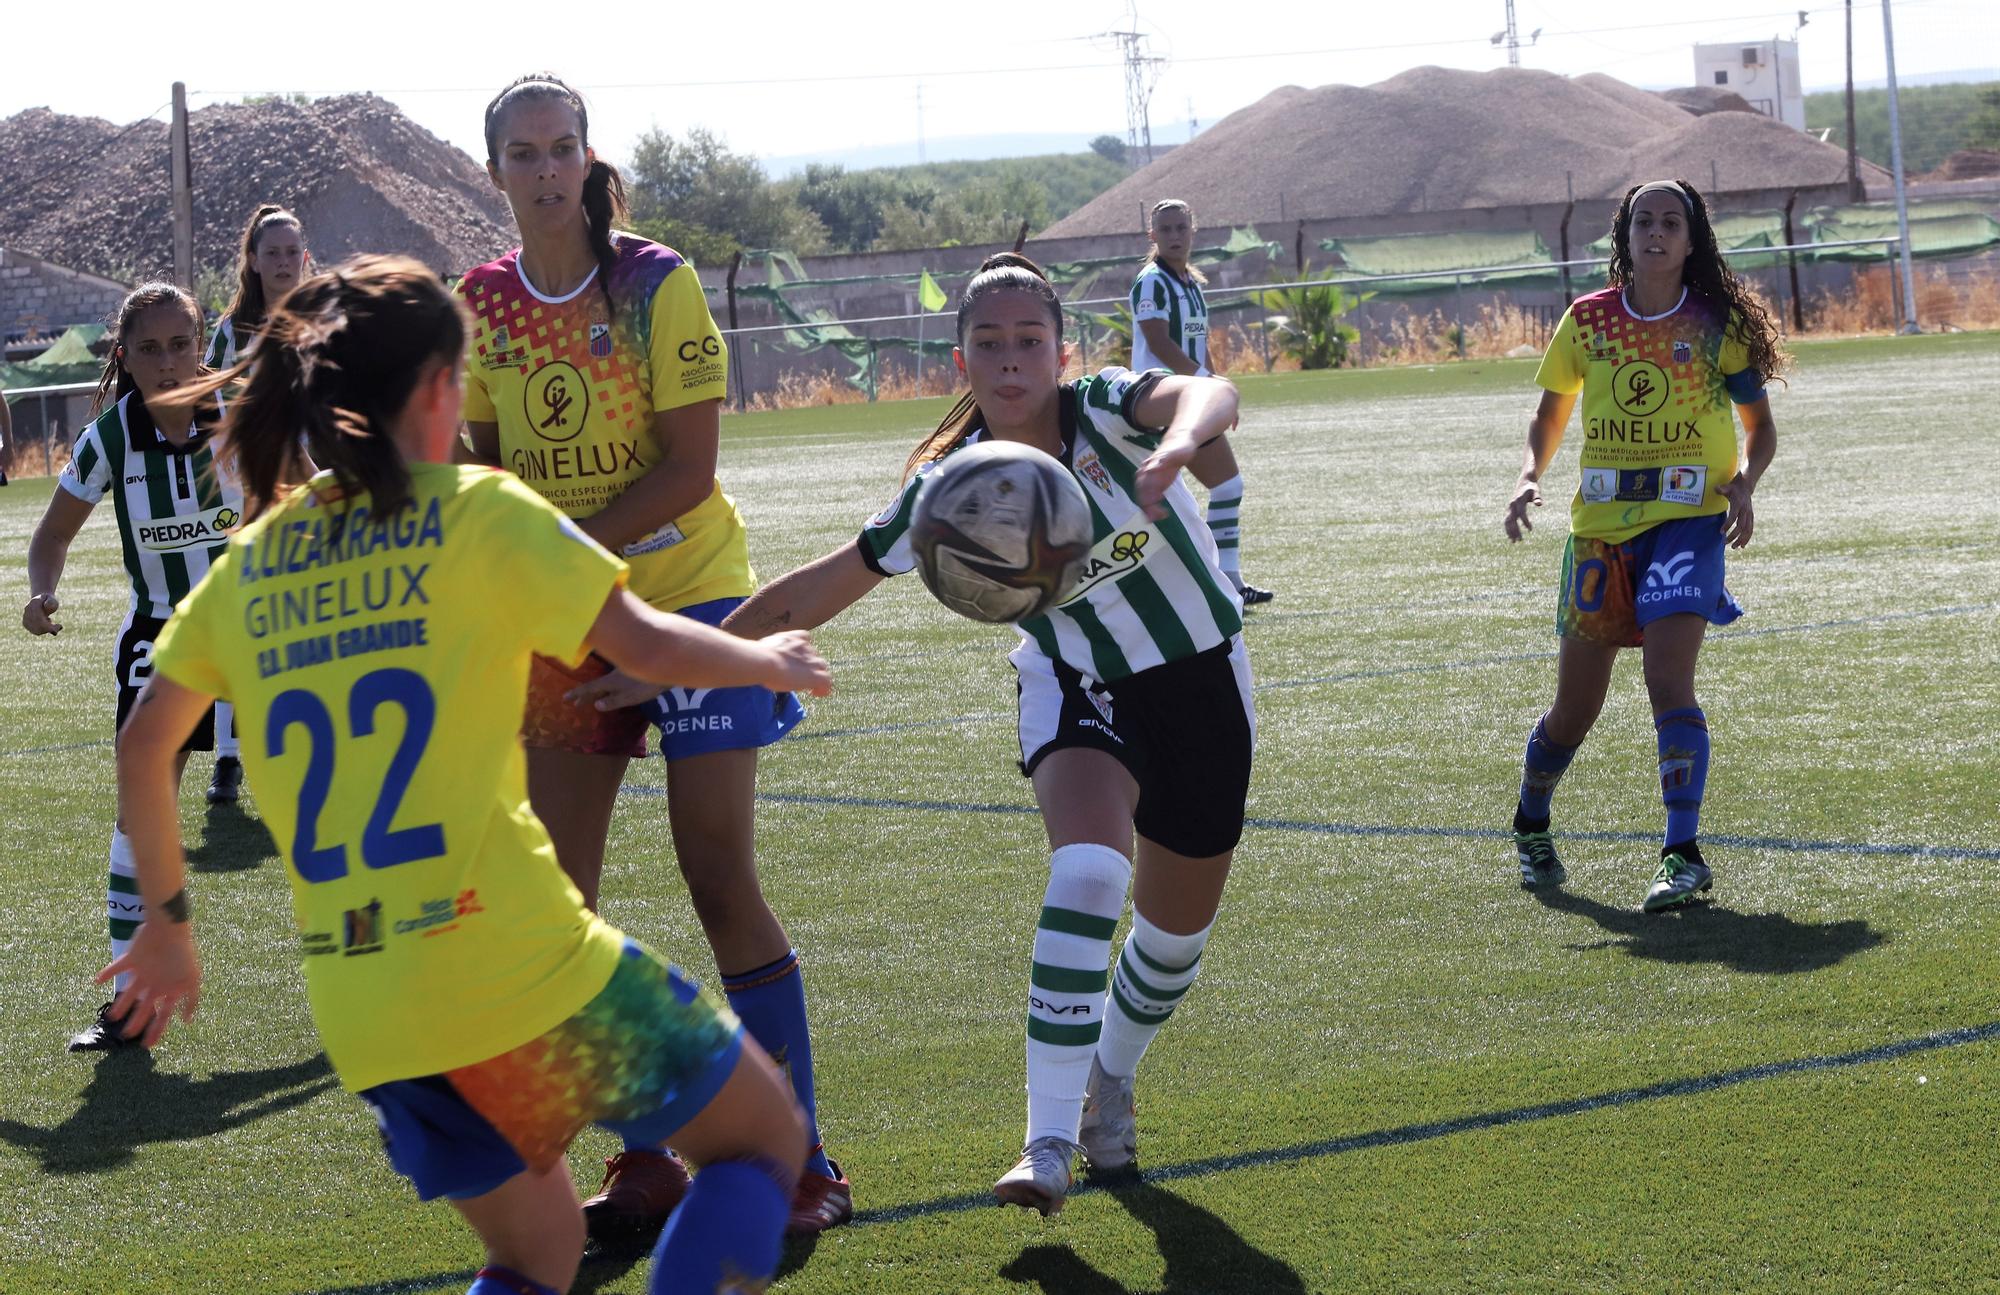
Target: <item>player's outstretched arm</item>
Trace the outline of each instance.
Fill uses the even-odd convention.
[[[780,633],[750,641],[679,615],[657,611],[621,588],[608,599],[589,632],[588,645],[631,677],[656,684],[704,688],[756,685],[776,691],[795,691],[823,697],[831,691],[831,672],[804,632]]]
[[[1237,421],[1239,399],[1236,387],[1225,379],[1176,376],[1160,380],[1137,402],[1132,415],[1141,426],[1166,428],[1159,446],[1140,467],[1136,476],[1134,498],[1155,521],[1165,516],[1164,494],[1194,455],[1204,445],[1227,432]]]
[[[1522,467],[1503,518],[1503,529],[1510,541],[1519,542],[1533,529],[1527,513],[1530,507],[1540,508],[1543,502],[1539,482],[1559,447],[1577,395],[1543,391],[1536,413],[1530,420]]]
[[[101,983],[128,972],[132,978],[113,1000],[110,1019],[124,1023],[125,1033],[151,1047],[165,1034],[176,1011],[183,1021],[191,1020],[200,1002],[200,970],[185,891],[185,863],[179,830],[176,755],[214,699],[156,673],[148,682],[120,735],[117,754],[118,814],[132,845],[136,876],[146,913],[127,952],[104,968],[95,978]]]
[[[866,566],[856,543],[850,542],[762,587],[723,621],[723,628],[733,634],[749,638],[784,630],[808,630],[821,626],[874,589],[885,578]]]
[[[58,634],[63,627],[51,617],[60,604],[55,592],[65,565],[68,549],[95,506],[58,485],[53,492],[49,505],[31,540],[28,553],[29,597],[23,612],[23,626],[34,635]]]

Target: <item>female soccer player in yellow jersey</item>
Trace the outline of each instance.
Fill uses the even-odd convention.
[[[1025,443],[1060,459],[1089,499],[1094,542],[1088,574],[1064,603],[1017,626],[1023,639],[1009,658],[1017,672],[1021,770],[1032,782],[1051,852],[1026,995],[1027,1132],[1020,1158],[994,1185],[997,1199],[1052,1214],[1067,1200],[1079,1148],[1099,1175],[1131,1174],[1138,1164],[1132,1085],[1142,1055],[1194,982],[1241,833],[1253,755],[1254,715],[1240,612],[1180,472],[1201,448],[1233,425],[1237,394],[1226,381],[1113,369],[1064,385],[1061,304],[1039,268],[1022,256],[988,257],[958,303],[958,359],[971,391],[916,449],[897,497],[849,543],[759,590],[727,623],[735,633],[821,625],[890,577],[917,565],[910,532],[917,494],[932,467],[962,446],[992,440]],[[1135,915],[1114,975],[1106,971],[1129,885]]]
[[[111,498],[131,594],[114,659],[118,691],[115,728],[123,723],[151,670],[153,644],[174,606],[205,574],[240,515],[242,500],[232,483],[214,470],[210,437],[219,408],[212,398],[193,409],[164,403],[171,392],[195,382],[200,373],[202,313],[194,299],[176,285],[151,282],[128,293],[117,313],[90,423],[80,434],[28,548],[29,597],[23,611],[23,627],[36,636],[60,633],[58,588],[71,544],[99,502]],[[133,878],[131,843],[121,820],[111,835],[107,884],[107,915],[112,957],[121,955],[146,914]],[[111,1051],[130,1045],[99,1008],[95,1021],[68,1041],[71,1052]],[[216,725],[211,717],[190,734],[176,769],[185,765],[187,751],[213,749]]]
[[[1618,650],[1639,646],[1655,725],[1666,826],[1660,861],[1642,905],[1647,913],[1680,907],[1713,884],[1696,836],[1711,752],[1708,725],[1694,688],[1696,661],[1708,625],[1734,621],[1743,610],[1724,586],[1724,549],[1747,545],[1754,531],[1753,493],[1776,450],[1776,431],[1764,387],[1786,363],[1775,322],[1721,258],[1703,199],[1685,179],[1634,185],[1615,216],[1608,288],[1575,300],[1551,340],[1536,379],[1545,390],[1529,428],[1521,473],[1504,517],[1505,534],[1517,542],[1532,528],[1528,510],[1542,505],[1540,485],[1581,392],[1585,441],[1558,599],[1559,655],[1555,699],[1530,734],[1513,831],[1523,886],[1555,886],[1567,879],[1550,834],[1550,802],[1559,780],[1600,713]],[[1746,429],[1740,460],[1731,405]]]
[[[715,477],[727,358],[693,267],[672,250],[613,228],[624,217],[622,180],[590,150],[587,109],[577,92],[553,77],[533,75],[511,84],[491,101],[484,116],[489,175],[508,200],[523,241],[519,250],[470,272],[457,287],[474,316],[465,408],[471,458],[507,468],[632,566],[632,591],[653,606],[716,624],[755,588],[742,519]],[[600,710],[565,696],[610,669],[596,659],[569,670],[539,659],[532,674],[525,726],[531,799],[550,830],[561,863],[594,906],[612,811],[630,756],[644,756],[646,723],[655,725],[668,771],[668,812],[675,853],[734,1010],[790,1075],[815,1137],[791,1227],[814,1233],[852,1217],[852,1188],[818,1143],[811,1049],[800,961],[761,891],[755,865],[754,804],[758,749],[779,740],[804,714],[794,697],[758,689],[672,689],[637,707]],[[687,1180],[680,1162],[663,1149],[629,1146],[608,1163],[604,1188],[584,1206],[595,1235],[632,1234],[656,1228]]]
[[[651,1291],[761,1290],[773,1271],[807,1135],[783,1077],[723,1006],[594,915],[559,867],[528,801],[517,719],[533,653],[574,661],[595,649],[640,677],[698,688],[751,684],[826,693],[828,670],[802,633],[749,642],[648,607],[624,588],[629,568],[509,474],[448,462],[459,424],[465,322],[443,284],[413,260],[368,257],[308,279],[276,309],[248,366],[246,392],[225,437],[252,517],[159,637],[154,674],[119,745],[121,799],[151,917],[104,975],[130,974],[111,1015],[150,1044],[197,1006],[200,980],[173,795],[175,752],[215,697],[233,697],[245,724],[244,757],[289,866],[311,1010],[336,1074],[374,1108],[391,1162],[426,1198],[449,1197],[487,1247],[476,1295],[562,1292],[574,1277],[585,1237],[563,1148],[592,1121],[631,1137],[673,1140],[704,1165],[657,1248]],[[302,482],[301,446],[323,470]],[[493,553],[505,549],[507,578],[493,578]],[[247,376],[239,369],[208,381],[209,390]]]

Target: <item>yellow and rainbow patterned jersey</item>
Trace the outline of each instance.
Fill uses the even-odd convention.
[[[296,920],[312,1012],[335,1070],[351,1090],[454,1069],[493,1057],[555,1028],[605,987],[620,956],[622,937],[583,906],[528,802],[519,722],[532,652],[574,662],[601,607],[625,579],[627,568],[512,476],[489,468],[413,465],[413,505],[380,523],[369,516],[367,497],[341,502],[328,473],[238,532],[204,581],[181,602],[154,649],[155,668],[181,686],[234,701],[247,773],[290,869]]]
[[[623,233],[616,235],[617,257],[607,283],[600,287],[598,271],[561,300],[542,294],[520,271],[520,249],[468,273],[456,288],[473,316],[463,416],[469,422],[497,423],[502,464],[572,519],[586,519],[600,510],[664,457],[652,431],[653,413],[725,396],[728,352],[706,305],[694,266],[666,247]],[[701,504],[620,550],[631,565],[631,590],[651,605],[668,610],[754,592],[743,522],[718,482]]]
[[[1732,403],[1752,403],[1763,395],[1763,377],[1749,369],[1739,316],[1688,290],[1673,311],[1650,318],[1633,314],[1618,288],[1578,297],[1559,324],[1535,377],[1539,387],[1562,395],[1582,391],[1583,446],[1580,485],[1572,506],[1572,533],[1616,543],[1667,520],[1726,512],[1727,500],[1716,491],[1736,476],[1739,458]]]

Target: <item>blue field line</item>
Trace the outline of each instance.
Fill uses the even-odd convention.
[[[1259,692],[1370,679],[1474,669],[1488,666],[1554,659],[1558,652],[1552,649],[1436,663],[1382,668],[1259,683],[1254,688]],[[2000,610],[2000,602],[1951,606],[1755,629],[1717,631],[1715,638],[1752,637],[1854,627]],[[974,712],[940,719],[793,733],[794,740],[883,734],[979,722],[1002,717],[1000,712]],[[90,742],[0,751],[0,759],[109,747],[111,738]],[[852,660],[902,659],[904,654],[886,654]],[[963,645],[950,653],[957,654],[970,650]]]
[[[1979,1026],[1954,1029],[1851,1052],[1759,1064],[1713,1074],[1673,1080],[1574,1099],[1388,1129],[1284,1147],[1242,1152],[1167,1165],[1144,1171],[1142,1179],[1151,1184],[1206,1177],[1238,1170],[1290,1164],[1378,1148],[1406,1145],[1469,1133],[1583,1114],[1666,1098],[1700,1095],[1735,1086],[1797,1074],[1854,1067],[2000,1038],[2000,1021]],[[990,1193],[969,1194],[857,1212],[852,1225],[884,1224],[993,1207]],[[1072,1192],[1072,1197],[1106,1189],[1086,1183]]]
[[[1575,1116],[1668,1098],[1698,1096],[1745,1084],[1822,1071],[1851,1068],[2000,1038],[1999,1021],[1979,1026],[1953,1029],[1849,1052],[1763,1063],[1711,1074],[1671,1080],[1572,1099],[1415,1124],[1282,1147],[1247,1151],[1160,1166],[1144,1171],[1140,1178],[1150,1184],[1205,1178],[1241,1170],[1288,1165],[1381,1148],[1402,1146],[1513,1126]],[[990,1192],[980,1191],[856,1212],[849,1228],[889,1225],[919,1219],[997,1208]],[[314,1295],[408,1295],[468,1283],[475,1270],[465,1270],[369,1285],[326,1289]],[[1117,1189],[1090,1184],[1086,1179],[1069,1194],[1074,1198]]]
[[[2000,860],[2000,848],[1915,844],[1824,841],[1719,834],[1702,836],[1703,844],[1794,853],[1960,858],[1974,860]],[[1362,824],[1248,817],[1244,827],[1274,831],[1368,838],[1422,838],[1512,841],[1512,832],[1506,829]],[[762,801],[794,806],[982,814],[1038,814],[1034,804],[922,800],[801,793],[764,792],[757,797]],[[1660,838],[1658,832],[1563,832],[1563,840],[1656,846]],[[664,795],[662,787],[628,785],[623,792],[645,796]]]

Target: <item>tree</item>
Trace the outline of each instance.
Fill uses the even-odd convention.
[[[1104,134],[1089,141],[1089,148],[1098,155],[1121,166],[1128,163],[1127,147],[1125,141],[1114,135]]]
[[[825,225],[770,183],[756,158],[733,152],[713,133],[697,126],[679,141],[655,127],[638,139],[629,168],[628,195],[637,232],[652,238],[655,231],[672,234],[680,241],[664,240],[699,260],[725,259],[738,248],[783,248],[804,256],[821,252],[828,245]]]
[[[870,251],[881,234],[889,211],[900,204],[925,209],[934,195],[920,191],[907,180],[886,171],[849,172],[839,165],[810,163],[801,177],[780,185],[802,209],[815,215],[825,228],[832,248],[852,252]]]
[[[1359,330],[1341,321],[1341,317],[1376,295],[1372,292],[1351,296],[1335,283],[1316,286],[1297,285],[1268,290],[1258,294],[1259,304],[1272,313],[1264,325],[1282,353],[1296,358],[1303,370],[1338,368],[1347,361],[1350,347],[1359,337]],[[1301,264],[1299,279],[1312,279],[1310,264]]]
[[[1982,89],[1977,108],[1968,125],[1966,147],[2000,150],[2000,86]]]

